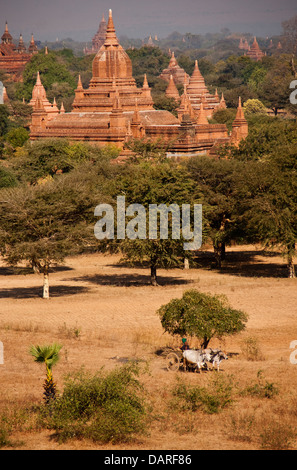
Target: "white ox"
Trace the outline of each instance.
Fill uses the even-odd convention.
[[[211,355],[207,352],[202,351],[204,350],[185,350],[183,353],[184,362],[183,360],[184,369],[186,369],[186,367],[187,363],[193,365],[197,366],[197,367],[200,373],[201,368],[209,362],[211,361]]]
[[[202,367],[206,366],[208,371],[208,363],[212,364],[213,368],[216,366],[217,371],[219,371],[219,367],[222,361],[228,359],[227,355],[219,349],[207,349],[203,350],[186,350],[183,352],[184,364],[184,369],[186,369],[187,363],[193,365],[197,366],[199,373]]]
[[[211,362],[214,368],[216,364],[217,371],[219,371],[219,367],[222,361],[224,360],[228,360],[228,356],[223,351],[219,350],[215,351],[214,352],[214,353],[210,362]]]

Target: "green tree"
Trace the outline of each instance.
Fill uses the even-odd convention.
[[[260,100],[254,99],[250,99],[245,102],[243,107],[244,109],[245,116],[246,118],[250,115],[257,114],[261,114],[266,115],[267,113],[266,107],[264,105]]]
[[[4,105],[0,105],[0,137],[4,135],[7,131],[9,124],[9,112],[6,106]]]
[[[240,207],[236,192],[235,175],[241,172],[242,163],[233,160],[223,159],[215,160],[208,157],[193,157],[188,162],[187,167],[195,184],[199,187],[203,195],[203,206],[204,218],[207,234],[211,240],[214,248],[215,259],[217,267],[221,269],[221,264],[225,257],[225,246],[233,240],[242,237],[243,233],[241,227],[242,222],[241,218]]]
[[[276,63],[274,67],[269,70],[267,74],[265,79],[259,87],[258,92],[260,100],[267,106],[271,108],[274,112],[275,116],[277,116],[279,110],[284,108],[289,105],[290,90],[290,84],[294,77],[290,65],[289,61],[285,61],[281,60]]]
[[[149,214],[149,205],[154,204],[158,206],[162,204],[168,207],[172,204],[176,204],[180,207],[184,204],[191,204],[198,203],[200,195],[198,190],[185,168],[180,167],[173,162],[167,161],[143,161],[134,164],[129,164],[110,185],[111,195],[115,200],[116,196],[126,196],[126,205],[135,204],[141,204],[146,210],[146,214]],[[184,251],[184,242],[181,235],[180,239],[173,239],[171,230],[172,214],[169,210],[168,219],[169,228],[168,239],[160,239],[160,220],[158,220],[158,230],[157,239],[148,239],[149,230],[147,225],[145,239],[139,238],[139,232],[134,240],[128,239],[108,243],[108,249],[118,249],[131,264],[149,265],[152,285],[157,285],[157,268],[163,268],[167,269],[176,266],[181,266],[185,257],[190,257],[190,253]]]
[[[212,338],[221,338],[228,335],[233,335],[244,330],[248,317],[244,312],[231,308],[224,296],[215,296],[192,289],[185,292],[181,299],[173,299],[168,304],[161,306],[157,313],[160,317],[162,326],[166,332],[172,335],[197,337],[201,342],[201,348],[207,348]]]
[[[12,129],[6,134],[5,138],[6,142],[7,142],[12,145],[12,146],[15,150],[18,147],[22,147],[29,138],[29,132],[25,129],[21,127],[20,128]]]
[[[44,363],[46,367],[46,378],[43,386],[44,390],[44,400],[47,405],[51,404],[56,397],[57,391],[56,385],[53,379],[52,369],[54,365],[56,365],[60,358],[59,353],[62,347],[61,345],[55,343],[51,345],[40,346],[38,345],[30,347],[30,353],[34,358],[36,362],[40,363]]]
[[[43,179],[62,173],[68,173],[84,162],[97,160],[99,158],[106,160],[107,156],[111,157],[115,155],[112,149],[99,149],[93,146],[81,142],[71,143],[64,139],[42,139],[44,140],[34,142],[24,146],[17,154],[17,158],[13,159],[11,163],[14,171],[21,182],[32,184],[36,184]]]
[[[43,298],[49,298],[49,270],[54,263],[62,262],[67,255],[78,253],[83,250],[86,245],[89,249],[97,243],[93,233],[94,209],[98,202],[98,189],[95,181],[81,181],[80,174],[75,177],[65,175],[53,181],[32,187],[22,186],[15,188],[2,190],[0,196],[0,213],[1,217],[0,238],[0,252],[8,264],[14,265],[22,261],[27,261],[34,269],[43,274]]]
[[[59,60],[56,53],[50,52],[48,55],[36,54],[28,64],[27,64],[23,73],[23,83],[18,84],[16,94],[16,98],[21,101],[24,97],[27,102],[32,98],[32,91],[36,81],[37,72],[39,71],[43,85],[47,92],[51,92],[57,83],[62,84],[66,87],[64,90],[66,94],[65,97],[72,95],[74,95],[74,91],[77,85],[77,81],[63,62],[64,61]]]
[[[7,169],[1,166],[0,167],[0,189],[2,188],[6,188],[13,187],[17,185],[17,180],[13,173]]]
[[[287,146],[287,149],[281,153],[277,150],[275,155],[271,156],[271,160],[262,162],[250,162],[237,177],[238,179],[238,195],[242,202],[242,209],[245,213],[247,223],[246,227],[247,231],[254,240],[263,243],[264,247],[276,247],[281,249],[286,259],[288,270],[288,277],[295,278],[294,256],[295,254],[295,245],[297,238],[297,203],[296,196],[297,192],[296,171],[296,151],[295,146]]]

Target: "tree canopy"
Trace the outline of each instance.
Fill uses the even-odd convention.
[[[226,298],[222,296],[215,296],[200,292],[194,289],[185,291],[181,299],[173,299],[168,304],[161,306],[157,313],[160,317],[162,326],[166,332],[172,335],[197,337],[201,342],[201,348],[207,348],[212,338],[221,338],[228,335],[232,335],[244,330],[248,317],[244,312],[231,308],[228,303]]]

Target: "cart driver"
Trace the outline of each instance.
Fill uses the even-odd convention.
[[[182,341],[183,344],[180,349],[183,351],[191,349],[190,348],[190,347],[188,343],[187,338],[183,338]]]

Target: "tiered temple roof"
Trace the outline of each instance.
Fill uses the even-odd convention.
[[[196,59],[194,71],[190,79],[188,85],[185,77],[184,86],[184,93],[181,101],[181,105],[178,111],[179,116],[182,116],[184,109],[184,102],[189,99],[193,113],[197,116],[201,107],[201,103],[203,102],[205,114],[210,118],[217,109],[225,108],[226,106],[223,96],[221,100],[217,92],[214,95],[210,93],[205,83],[205,81],[199,69],[198,62]]]
[[[31,59],[33,54],[38,53],[37,47],[35,43],[33,33],[32,35],[30,44],[28,50],[25,47],[23,39],[22,34],[20,35],[18,47],[13,43],[13,39],[8,29],[8,25],[6,21],[5,29],[4,33],[1,38],[0,51],[0,69],[4,71],[10,75],[15,81],[22,81],[22,73],[26,65]]]
[[[249,57],[253,60],[258,61],[260,61],[265,55],[261,50],[257,41],[256,37],[254,37],[254,39],[253,43],[246,54]]]
[[[172,75],[175,84],[183,84],[185,79],[185,74],[188,82],[189,78],[189,77],[184,70],[179,65],[175,56],[174,52],[172,52],[171,58],[168,67],[164,69],[159,78],[160,78],[168,82],[170,82],[170,78]]]
[[[30,140],[52,137],[91,142],[100,146],[112,143],[123,149],[128,139],[135,138],[144,138],[156,141],[162,140],[170,144],[170,155],[178,156],[182,155],[189,156],[195,153],[205,153],[212,149],[214,145],[228,143],[230,139],[227,128],[224,124],[209,124],[207,117],[207,89],[202,86],[204,93],[198,113],[193,110],[190,99],[185,94],[183,102],[184,109],[179,119],[166,110],[154,110],[150,87],[145,76],[142,88],[137,88],[135,80],[132,75],[132,62],[118,41],[115,30],[111,11],[110,9],[105,42],[95,57],[93,63],[93,75],[88,89],[84,89],[79,78],[72,110],[66,114],[64,108],[59,110],[48,102],[39,74],[33,92],[31,104],[33,109]],[[197,71],[191,84],[190,91],[198,92],[195,86],[198,82],[201,90],[201,80],[195,81],[197,77]],[[237,135],[244,139],[244,133],[239,132],[243,123],[239,119],[236,131]]]

